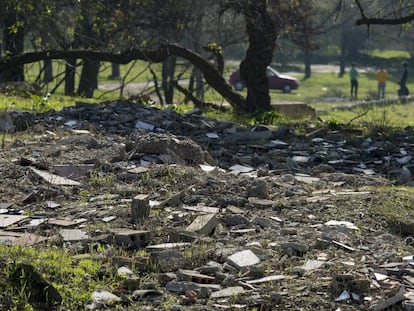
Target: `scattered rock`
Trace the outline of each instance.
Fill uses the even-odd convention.
[[[61,111],[42,114],[11,112],[0,123],[10,129],[11,119],[15,132],[31,128],[33,135],[26,139],[6,140],[0,163],[2,198],[0,204],[0,243],[35,246],[42,243],[67,247],[82,258],[98,245],[106,249],[94,260],[102,260],[122,279],[120,287],[112,293],[96,290],[90,308],[122,308],[121,304],[136,308],[158,309],[164,300],[177,301],[170,309],[185,310],[192,307],[201,310],[271,308],[294,310],[302,308],[365,310],[389,307],[411,310],[413,298],[408,296],[408,288],[414,286],[412,258],[400,259],[401,247],[406,253],[413,254],[413,217],[404,217],[391,224],[399,228],[395,232],[386,217],[379,217],[377,207],[389,197],[410,193],[395,187],[388,195],[375,188],[397,184],[412,186],[414,132],[410,127],[382,137],[364,137],[362,133],[339,131],[303,126],[299,135],[292,126],[271,127],[265,126],[246,127],[205,118],[196,113],[180,115],[169,109],[159,110],[120,100],[101,104],[78,103]],[[404,286],[403,297],[397,291]]]

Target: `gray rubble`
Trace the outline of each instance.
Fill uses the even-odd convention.
[[[204,310],[268,308],[275,306],[281,310],[385,310],[390,307],[411,311],[414,304],[414,238],[413,219],[405,219],[396,230],[369,208],[375,200],[386,200],[377,196],[376,187],[396,185],[413,186],[414,129],[408,128],[385,136],[367,137],[358,132],[334,131],[309,127],[299,135],[293,127],[238,126],[228,122],[212,120],[195,113],[180,115],[170,109],[148,108],[126,100],[99,104],[78,103],[61,111],[31,116],[30,129],[35,133],[27,140],[14,139],[1,151],[0,184],[2,190],[0,221],[0,242],[12,245],[52,245],[72,250],[76,256],[88,256],[92,246],[98,243],[108,248],[102,260],[125,279],[118,292],[108,292],[98,288],[91,294],[89,309],[99,309],[102,304],[150,306],[161,311],[161,302],[172,294],[176,310],[203,306]],[[15,131],[21,130],[22,113],[10,112],[6,120],[9,128],[12,119]],[[113,248],[122,248],[124,256],[114,256]]]

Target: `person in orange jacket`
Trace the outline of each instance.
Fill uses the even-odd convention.
[[[382,65],[379,70],[377,70],[376,74],[376,78],[378,82],[378,99],[383,99],[385,96],[385,91],[386,83],[388,76],[388,74],[386,70],[385,70]]]

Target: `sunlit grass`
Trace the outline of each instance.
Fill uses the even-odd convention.
[[[409,53],[407,51],[397,50],[385,50],[373,49],[375,50],[366,51],[365,53],[373,57],[384,58],[384,59],[399,58],[405,58],[408,60],[410,57]]]
[[[309,79],[303,79],[303,73],[288,73],[300,80],[299,90],[293,90],[289,95],[277,90],[270,90],[270,95],[273,103],[284,102],[301,102],[309,104],[317,110],[321,119],[326,121],[333,120],[337,122],[346,124],[355,119],[352,124],[364,124],[378,118],[386,113],[390,122],[399,126],[414,125],[414,108],[413,104],[395,105],[387,107],[377,107],[340,110],[332,109],[338,106],[344,106],[343,102],[350,102],[350,84],[347,67],[344,76],[338,77],[339,67],[333,67],[333,72],[323,73],[313,72]],[[22,98],[15,96],[0,95],[0,110],[8,110],[19,109],[39,111],[46,111],[50,109],[60,110],[65,107],[74,105],[76,101],[91,102],[96,103],[121,98],[128,98],[130,94],[125,92],[121,94],[120,90],[110,91],[99,87],[94,93],[94,99],[63,96],[63,83],[48,100],[45,105],[41,105],[42,95],[33,95],[27,98]],[[129,64],[120,66],[121,77],[120,81],[108,79],[111,73],[111,63],[102,62],[99,77],[99,84],[110,83],[118,83],[122,80],[126,83],[145,83],[153,79],[150,68],[160,76],[161,64],[149,64],[140,60]],[[359,87],[358,97],[360,101],[376,99],[377,83],[375,79],[375,68],[360,70]],[[386,89],[386,99],[396,98],[400,68],[389,68],[389,77]],[[185,99],[184,95],[175,89],[174,94],[174,108],[177,112],[185,113],[194,108],[193,103]],[[240,123],[249,124],[251,120],[240,120],[239,116],[234,116],[231,109],[226,112],[210,110],[204,113],[208,117],[227,120]],[[229,106],[220,94],[206,85],[204,97],[204,102],[213,103],[218,106]],[[52,90],[63,76],[59,75],[65,68],[65,62],[57,60],[53,62],[54,74],[59,78],[47,85],[43,92],[45,93]],[[41,69],[41,63],[26,65],[26,76],[28,81],[35,81]],[[153,86],[148,85],[141,91],[150,96],[161,109],[167,106],[162,106]],[[385,57],[401,57],[406,52],[394,51],[375,51],[371,55]],[[238,62],[226,62],[225,74],[226,80],[231,72],[237,68]],[[186,86],[189,71],[187,70],[179,82],[182,86]],[[185,69],[183,64],[179,62],[177,76]],[[78,82],[81,67],[78,67],[76,77],[76,86]],[[408,83],[408,88],[414,91],[414,83]],[[240,94],[246,96],[246,89]],[[280,72],[284,72],[282,68],[277,68]],[[362,113],[365,116],[359,117]]]

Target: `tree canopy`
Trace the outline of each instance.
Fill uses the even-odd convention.
[[[358,8],[361,18],[355,23],[371,25],[378,23],[405,23],[412,20],[409,1],[392,0],[395,5],[392,10],[385,5],[386,1],[378,1],[374,7],[372,1],[346,0],[329,1],[299,0],[280,1],[274,0],[121,0],[5,0],[0,3],[0,15],[2,34],[2,56],[0,60],[0,82],[24,80],[23,65],[30,62],[43,61],[54,59],[65,59],[67,66],[65,78],[67,93],[73,95],[73,67],[83,65],[78,94],[91,96],[97,84],[96,77],[100,61],[125,64],[137,59],[149,62],[163,63],[162,82],[167,101],[171,103],[172,89],[177,86],[174,74],[176,57],[184,58],[195,68],[193,77],[200,81],[199,72],[206,82],[217,91],[239,112],[263,111],[272,109],[266,72],[266,67],[272,62],[274,52],[282,37],[289,37],[307,52],[318,46],[311,41],[317,30],[315,17],[318,7],[331,6],[341,9],[352,4]],[[234,92],[222,76],[223,62],[222,45],[235,43],[246,41],[247,48],[240,66],[241,77],[247,82],[247,98]],[[197,91],[191,82],[189,93]],[[374,19],[373,7],[378,9]],[[29,49],[27,42],[31,42]]]

